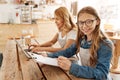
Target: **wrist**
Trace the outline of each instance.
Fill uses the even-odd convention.
[[[37,45],[37,47],[41,47],[41,45]]]

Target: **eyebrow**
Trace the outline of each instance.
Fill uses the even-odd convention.
[[[78,20],[78,21],[82,21],[83,22],[89,20],[95,20],[95,18],[93,19],[87,19],[83,21],[82,20]]]

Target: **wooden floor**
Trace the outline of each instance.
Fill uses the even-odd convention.
[[[27,30],[28,29],[32,29],[33,28],[34,35],[35,35],[39,38],[39,42],[42,43],[46,41],[47,41],[52,38],[57,31],[57,28],[54,23],[38,23],[40,24],[28,25],[24,25],[26,24],[20,25],[12,25],[4,24],[0,24],[0,52],[4,52],[4,49],[7,41],[9,37],[13,37],[13,36],[17,37],[21,36],[19,35],[21,32],[21,30],[26,29]],[[120,74],[115,74],[111,73],[111,75],[113,79],[114,80],[120,80]],[[120,59],[119,62],[120,64]],[[13,28],[14,26],[14,30]]]

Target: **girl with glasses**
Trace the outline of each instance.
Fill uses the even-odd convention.
[[[44,54],[44,56],[46,56],[54,58],[58,57],[58,63],[59,67],[65,70],[69,71],[69,73],[77,77],[88,78],[88,79],[103,80],[107,80],[109,79],[108,76],[110,66],[111,56],[112,58],[113,46],[112,41],[109,40],[100,29],[100,25],[101,21],[95,9],[91,7],[88,6],[81,9],[78,14],[77,24],[78,26],[78,33],[77,37],[76,44],[73,44],[72,46],[65,50],[57,52],[54,54]],[[82,63],[80,64],[71,63],[68,58],[75,54],[78,54],[79,58],[79,61]]]

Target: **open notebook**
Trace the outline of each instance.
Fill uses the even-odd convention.
[[[37,62],[39,62],[45,64],[54,66],[58,66],[57,61],[57,59],[55,58],[45,57],[41,55],[40,55],[30,52],[27,53],[30,54],[32,58],[33,59]]]
[[[45,57],[41,55],[39,55],[35,53],[31,52],[27,49],[23,49],[21,45],[19,44],[17,40],[15,40],[15,41],[19,48],[21,48],[22,52],[30,59],[34,59],[37,63],[38,62],[45,64],[54,66],[58,66],[57,61],[57,59],[55,58]]]

